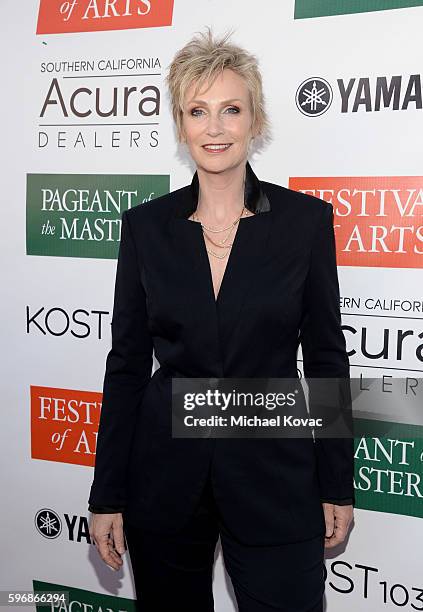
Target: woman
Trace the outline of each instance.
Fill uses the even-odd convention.
[[[276,610],[311,612],[321,611],[324,585],[323,549],[344,541],[353,515],[353,447],[351,439],[173,439],[171,425],[172,377],[297,377],[296,352],[301,342],[305,377],[349,377],[349,365],[340,320],[332,206],[322,200],[258,179],[247,160],[252,139],[265,135],[268,123],[264,107],[261,78],[255,57],[223,38],[215,41],[209,31],[194,38],[176,54],[167,77],[179,140],[186,144],[197,169],[190,185],[123,213],[112,323],[112,348],[107,358],[94,478],[89,501],[94,517],[89,529],[103,560],[114,569],[121,567],[125,533],[134,574],[138,604],[143,611],[179,610],[201,612],[213,610],[212,577],[215,546],[220,534],[225,565],[241,612]],[[160,366],[151,378],[153,348]]]

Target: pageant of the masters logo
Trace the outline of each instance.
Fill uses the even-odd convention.
[[[43,34],[81,32],[146,28],[172,25],[173,0],[112,0],[72,0],[68,1],[60,0],[40,0],[36,34]]]
[[[170,182],[170,175],[111,175],[107,174],[93,175],[69,174],[28,174],[26,196],[26,247],[28,255],[36,255],[117,259],[121,227],[121,216],[124,210],[143,204],[169,192]]]
[[[356,435],[355,444],[355,487],[356,507],[363,509],[417,517],[423,518],[423,426],[398,423],[355,419],[355,429],[367,431],[365,436]],[[374,428],[374,435],[370,434]]]
[[[51,612],[56,609],[59,612],[70,612],[83,611],[98,612],[102,611],[106,612],[136,612],[135,600],[103,594],[67,585],[58,584],[37,580],[33,580],[33,591],[56,593],[65,592],[69,594],[69,602],[61,604],[60,601],[56,604],[49,603],[48,605],[36,604],[35,608],[37,612]]]
[[[361,0],[296,0],[294,18],[297,19],[335,15],[350,14],[375,11],[415,7],[423,6],[423,0],[368,0],[364,2]]]

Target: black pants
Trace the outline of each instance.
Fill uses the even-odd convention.
[[[222,523],[215,503],[209,474],[197,511],[187,526],[175,536],[160,536],[145,531],[124,521],[124,530],[133,571],[139,612],[214,612],[212,581],[215,547],[220,534],[225,569],[231,578],[239,612],[268,612],[277,610],[285,612],[323,612],[324,574],[324,536],[292,544],[268,546],[245,546],[234,539]]]

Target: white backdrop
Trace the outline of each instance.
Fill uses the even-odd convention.
[[[273,141],[262,153],[252,156],[251,163],[258,177],[287,186],[294,177],[332,177],[338,186],[338,177],[398,177],[398,189],[403,185],[402,177],[420,177],[423,156],[422,109],[411,103],[407,109],[342,112],[337,80],[368,77],[372,89],[378,76],[403,75],[402,100],[410,74],[418,74],[422,64],[421,32],[423,7],[294,20],[294,1],[210,0],[199,3],[175,1],[172,26],[89,32],[36,34],[38,1],[20,3],[3,0],[1,45],[3,69],[2,122],[2,292],[2,384],[3,408],[2,445],[2,553],[1,589],[33,589],[33,580],[73,588],[80,598],[103,594],[102,605],[115,609],[131,609],[113,597],[135,598],[128,556],[121,572],[114,573],[101,563],[87,533],[87,502],[93,471],[91,466],[57,460],[32,458],[31,441],[37,431],[31,420],[30,385],[81,392],[101,392],[106,354],[110,345],[110,323],[116,262],[113,258],[53,255],[47,245],[42,256],[26,253],[27,217],[34,193],[27,190],[27,175],[43,174],[112,175],[170,175],[171,190],[189,183],[195,168],[177,145],[164,84],[164,72],[173,55],[195,32],[210,24],[218,34],[233,27],[233,40],[258,55],[263,75],[266,98],[273,129]],[[379,510],[355,508],[355,523],[345,550],[327,553],[327,611],[395,610],[409,597],[402,609],[423,609],[422,499],[416,498],[415,516],[389,511],[389,493],[379,493]],[[41,119],[41,108],[54,77],[66,91],[80,87],[110,87],[122,84],[118,77],[85,79],[86,72],[41,72],[42,62],[135,58],[159,58],[158,76],[148,77],[161,91],[157,146],[129,147],[126,123],[138,119],[119,115],[96,121],[110,126],[89,127],[90,118],[63,117],[52,105]],[[387,359],[370,360],[363,355],[359,340],[363,325],[368,329],[370,350],[378,352],[383,330],[413,329],[416,336],[422,333],[422,312],[409,312],[407,320],[396,321],[401,312],[373,312],[381,317],[365,318],[365,308],[343,309],[343,322],[359,331],[356,335],[346,331],[348,348],[357,350],[351,357],[351,375],[419,377],[423,360],[408,346],[400,360],[392,348]],[[356,265],[346,252],[339,274],[342,296],[394,298],[423,301],[421,255],[410,254],[409,266],[395,267],[375,255],[372,265]],[[99,336],[96,315],[89,314],[90,332],[84,339],[67,332],[56,336],[31,322],[27,328],[27,306],[32,314],[39,309],[63,308],[68,314],[78,309],[105,311]],[[300,114],[295,102],[296,90],[305,79],[320,76],[333,86],[333,106],[319,118]],[[216,610],[230,612],[236,608],[229,580],[224,571],[219,545],[216,552],[214,583]],[[35,528],[36,513],[44,507],[55,512],[62,523],[62,533],[52,540]],[[123,84],[143,87],[146,77],[131,76]],[[56,136],[59,128],[67,133],[67,146],[58,147]],[[38,147],[39,131],[49,133],[49,146]],[[120,146],[111,147],[111,132],[121,130]],[[74,138],[79,130],[84,134],[85,146],[75,145]],[[107,70],[104,74],[129,74],[128,70]],[[419,219],[417,208],[413,223],[417,226]]]

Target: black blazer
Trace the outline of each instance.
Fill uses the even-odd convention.
[[[157,532],[173,534],[188,521],[198,501],[210,467],[216,503],[226,524],[241,541],[252,544],[274,544],[311,538],[325,531],[322,501],[353,504],[353,439],[215,439],[171,438],[171,376],[204,377],[297,377],[297,349],[301,342],[305,377],[349,377],[349,362],[341,326],[332,205],[314,197],[258,179],[247,162],[245,204],[256,215],[240,219],[217,299],[215,301],[210,266],[200,223],[187,219],[196,208],[198,196],[198,176],[196,172],[190,185],[123,212],[112,321],[112,348],[107,355],[94,475],[88,506],[94,512],[123,511],[125,520]],[[160,366],[151,376],[153,349]]]

